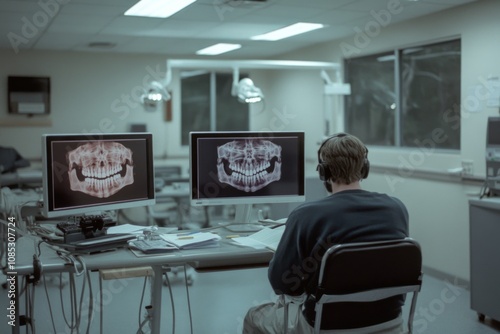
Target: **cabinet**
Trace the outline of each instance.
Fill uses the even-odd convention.
[[[500,198],[494,197],[495,198],[475,199],[469,200],[470,247],[470,270],[471,308],[477,312],[480,320],[484,320],[485,316],[491,317],[493,319],[500,320]]]

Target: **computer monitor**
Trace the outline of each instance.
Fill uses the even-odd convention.
[[[155,203],[153,152],[152,133],[124,133],[122,134],[51,134],[42,136],[43,188],[43,207],[42,214],[48,218],[62,216],[95,214],[103,211],[134,207],[151,205]]]
[[[191,205],[195,206],[218,205],[237,205],[236,223],[248,223],[250,209],[253,204],[298,202],[305,200],[305,183],[304,132],[190,132],[190,173]]]

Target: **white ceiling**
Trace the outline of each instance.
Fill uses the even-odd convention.
[[[401,0],[274,0],[260,1],[230,0],[199,0],[175,15],[165,19],[134,17],[126,17],[122,14],[138,0],[0,0],[0,48],[20,52],[27,50],[83,51],[162,54],[181,58],[194,57],[197,50],[220,42],[243,44],[241,49],[218,56],[218,58],[243,58],[264,59],[321,42],[354,35],[355,28],[362,29],[370,22],[377,22],[374,13],[388,12],[388,4],[400,3],[403,9],[399,14],[390,15],[390,24],[412,19],[471,2],[476,0],[423,0],[419,1]],[[265,33],[299,21],[327,24],[326,28],[276,42],[250,40],[251,36]],[[114,43],[114,47],[91,48],[88,44],[97,42]]]

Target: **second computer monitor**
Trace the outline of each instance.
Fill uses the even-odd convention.
[[[191,132],[190,140],[191,204],[195,206],[208,205],[218,205],[276,203],[297,202],[305,200],[305,186],[304,171],[305,167],[304,152],[304,132]]]

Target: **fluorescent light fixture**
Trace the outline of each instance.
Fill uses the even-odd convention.
[[[251,37],[252,40],[263,40],[274,41],[286,38],[318,29],[323,28],[324,24],[299,22],[283,28],[264,34]]]
[[[165,18],[171,16],[186,7],[197,0],[179,0],[173,1],[151,0],[141,0],[126,11],[123,15],[134,16],[139,16],[152,17]]]
[[[216,55],[228,52],[237,49],[241,48],[240,44],[219,43],[203,49],[197,51],[196,54],[201,55]]]

